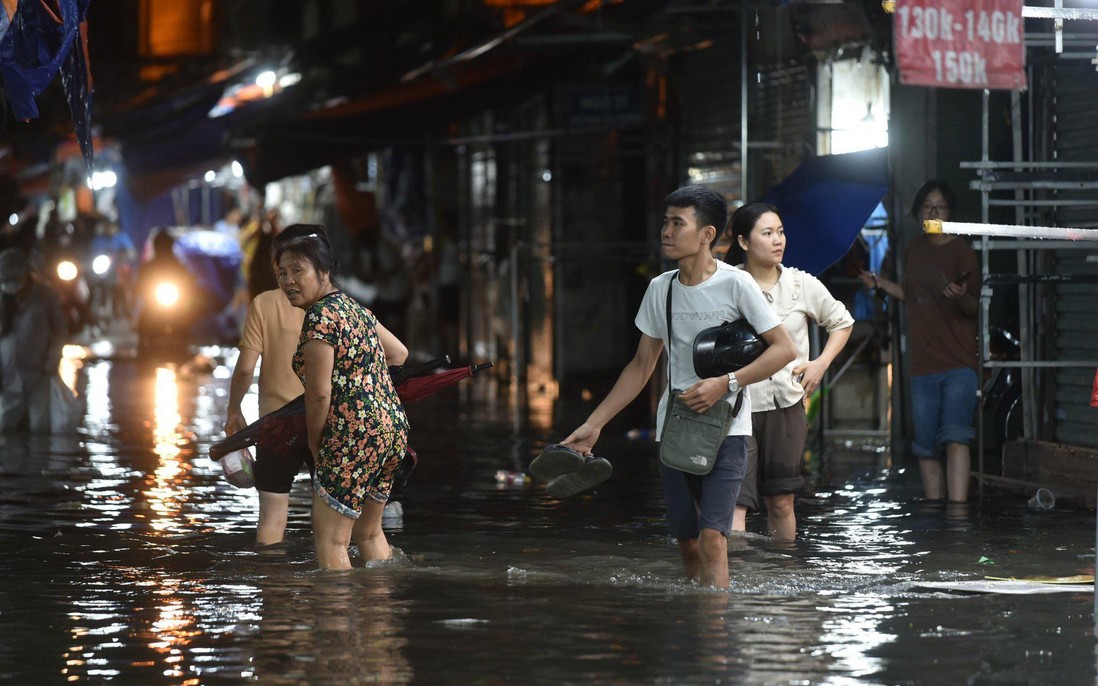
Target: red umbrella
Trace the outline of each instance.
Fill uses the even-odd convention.
[[[292,447],[299,440],[306,440],[305,406],[303,394],[280,408],[260,418],[243,429],[210,446],[209,452],[211,459],[217,461],[227,454],[253,446],[269,447],[273,451],[280,454]],[[390,367],[390,375],[394,379],[396,391],[404,404],[418,401],[492,366],[491,362],[432,373],[435,369],[449,361],[449,357],[413,367]]]
[[[493,366],[491,362],[478,365],[460,367],[439,372],[410,378],[396,386],[396,390],[403,403],[408,404],[429,396],[445,388],[471,377],[476,373]]]

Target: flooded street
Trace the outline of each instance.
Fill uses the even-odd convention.
[[[962,510],[920,502],[917,475],[890,467],[883,452],[846,450],[816,457],[816,496],[798,500],[800,539],[784,547],[752,533],[732,539],[732,591],[721,594],[682,582],[679,552],[666,532],[653,447],[608,429],[599,450],[615,464],[615,477],[592,492],[563,502],[548,498],[541,483],[498,483],[496,471],[520,471],[548,440],[561,438],[588,408],[542,408],[516,420],[494,392],[491,379],[480,377],[409,407],[419,464],[400,499],[404,517],[387,521],[390,542],[401,551],[395,560],[345,573],[319,573],[313,558],[307,477],[299,477],[292,499],[288,542],[260,555],[253,548],[256,492],[233,488],[205,452],[221,435],[232,355],[215,349],[213,366],[178,371],[138,366],[133,360],[88,359],[77,375],[89,405],[81,434],[73,439],[5,436],[0,453],[0,683],[224,684],[255,680],[265,684],[913,684],[1095,684],[1094,600],[1092,594],[979,595],[918,588],[925,581],[1094,573],[1094,512],[1064,510],[1031,512],[1023,497],[996,495]],[[254,395],[244,405],[254,418]]]

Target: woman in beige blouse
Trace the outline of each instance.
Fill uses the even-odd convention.
[[[731,218],[729,232],[733,245],[725,259],[734,264],[739,257],[744,261],[738,265],[753,277],[793,340],[797,353],[797,358],[771,377],[747,386],[751,398],[753,438],[757,449],[749,449],[749,464],[737,504],[733,530],[744,530],[747,509],[757,510],[760,490],[765,500],[769,531],[775,540],[793,541],[797,532],[793,498],[805,482],[801,474],[807,429],[804,401],[819,387],[827,369],[849,339],[854,320],[844,305],[833,297],[819,280],[810,274],[781,264],[786,243],[782,221],[776,208],[766,203],[756,202],[740,207]],[[827,342],[817,359],[809,360],[809,319],[827,331]]]

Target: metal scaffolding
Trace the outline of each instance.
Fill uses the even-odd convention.
[[[981,370],[1008,367],[1021,368],[1022,398],[1036,398],[1036,370],[1042,368],[1098,366],[1095,360],[1059,360],[1037,359],[1038,340],[1035,316],[1038,285],[1046,283],[1094,282],[1093,274],[1037,274],[1036,251],[1059,250],[1098,250],[1098,231],[1091,229],[1070,229],[1063,227],[1038,227],[1027,223],[1035,220],[1042,208],[1073,206],[1098,208],[1098,200],[1049,198],[1044,196],[1059,191],[1098,190],[1098,162],[1027,161],[1022,159],[1021,97],[1018,92],[1012,92],[1012,125],[1014,161],[1002,162],[989,160],[989,92],[984,90],[982,102],[982,160],[974,162],[962,162],[961,167],[975,170],[978,178],[970,183],[970,188],[980,192],[982,225],[954,223],[948,232],[981,236],[974,244],[982,258],[982,283],[979,312],[979,366]],[[1021,360],[995,360],[991,358],[989,311],[994,288],[1003,286],[1018,287]],[[1017,253],[1017,274],[991,274],[989,260],[991,250],[1011,250]],[[978,479],[980,498],[984,492],[984,393],[981,385],[977,430]],[[1022,438],[1033,440],[1038,434],[1036,402],[1025,402]],[[1014,207],[1016,226],[989,225],[990,207]],[[996,191],[1012,191],[1014,198],[990,197]],[[1057,46],[1062,49],[1061,24],[1057,22]]]

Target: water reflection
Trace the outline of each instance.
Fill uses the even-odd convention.
[[[821,600],[814,597],[782,596],[751,596],[734,600],[729,604],[735,610],[729,621],[729,630],[739,644],[744,673],[740,680],[749,683],[791,683],[801,680],[809,684],[829,671],[831,662],[825,652],[820,650],[820,637],[825,616],[821,612]]]
[[[183,436],[180,432],[182,418],[179,408],[179,391],[175,369],[168,367],[159,367],[155,370],[153,400],[153,424],[152,428],[153,450],[160,461],[154,472],[154,485],[146,492],[151,510],[160,518],[150,521],[150,525],[155,531],[164,532],[173,526],[175,516],[181,512],[186,501],[186,472],[190,468],[181,461]]]
[[[548,500],[541,485],[498,489],[493,474],[523,462],[560,431],[560,407],[514,433],[509,409],[471,383],[413,406],[414,443],[422,458],[403,496],[403,528],[391,534],[394,545],[414,553],[411,560],[331,574],[316,573],[307,514],[292,520],[285,545],[267,556],[251,550],[255,492],[229,487],[201,451],[219,432],[228,377],[221,371],[143,370],[126,361],[94,360],[76,373],[90,402],[84,429],[75,437],[0,436],[0,581],[0,681],[12,683],[136,683],[151,686],[259,681],[263,683],[591,683],[628,684],[919,683],[933,659],[938,682],[1081,683],[1094,679],[1093,598],[1062,595],[1037,598],[965,597],[919,591],[914,581],[1007,575],[1079,573],[1093,564],[1093,513],[1031,513],[1022,500],[970,504],[967,512],[914,500],[919,485],[882,474],[879,455],[851,456],[845,472],[823,475],[816,495],[798,503],[804,538],[781,547],[758,535],[736,540],[730,593],[714,593],[683,582],[678,553],[667,535],[652,446],[608,434],[602,444],[615,462],[615,476],[595,492],[564,501]],[[308,488],[295,490],[292,511],[307,512]],[[994,569],[977,565],[981,554],[998,561]]]
[[[58,372],[62,381],[69,390],[75,393],[78,391],[78,374],[80,370],[84,365],[84,361],[88,355],[88,350],[82,346],[68,345],[64,345],[62,351],[62,357],[59,363]]]
[[[401,572],[374,569],[353,569],[345,573],[275,573],[259,582],[262,605],[252,660],[256,678],[266,684],[409,684],[415,675],[406,653],[409,641],[404,632],[410,608],[399,596]]]
[[[84,393],[86,406],[85,425],[91,437],[102,437],[114,427],[112,420],[113,410],[110,399],[110,388],[109,377],[112,363],[105,361],[97,361],[86,368],[86,381]],[[110,446],[103,445],[105,449]]]
[[[211,596],[216,590],[181,577],[152,570],[129,569],[90,584],[85,588],[83,596],[74,599],[69,617],[72,626],[70,645],[65,655],[64,675],[69,682],[99,682],[103,679],[125,675],[125,683],[163,683],[197,685],[206,682],[200,678],[206,671],[220,671],[208,659],[209,650],[201,644],[201,638],[209,635],[209,629],[219,626],[221,617],[207,617],[214,620],[202,627],[202,614],[218,603]],[[114,589],[127,582],[131,592],[119,597]],[[238,656],[232,655],[232,662],[239,663]]]
[[[880,647],[895,640],[896,636],[880,629],[882,622],[895,616],[895,608],[887,599],[874,596],[855,595],[835,598],[826,606],[818,607],[816,612],[827,618],[822,622],[822,630],[819,634],[817,651],[831,656],[836,661],[834,670],[857,678],[868,677],[881,672],[883,664],[881,659],[870,654]]]
[[[154,592],[154,602],[158,603],[155,617],[151,623],[148,647],[158,656],[156,661],[163,664],[161,672],[164,676],[177,679],[184,676],[188,666],[185,654],[192,639],[203,632],[196,630],[194,613],[181,596],[182,580],[175,578],[161,579]],[[197,678],[184,683],[201,683]]]

